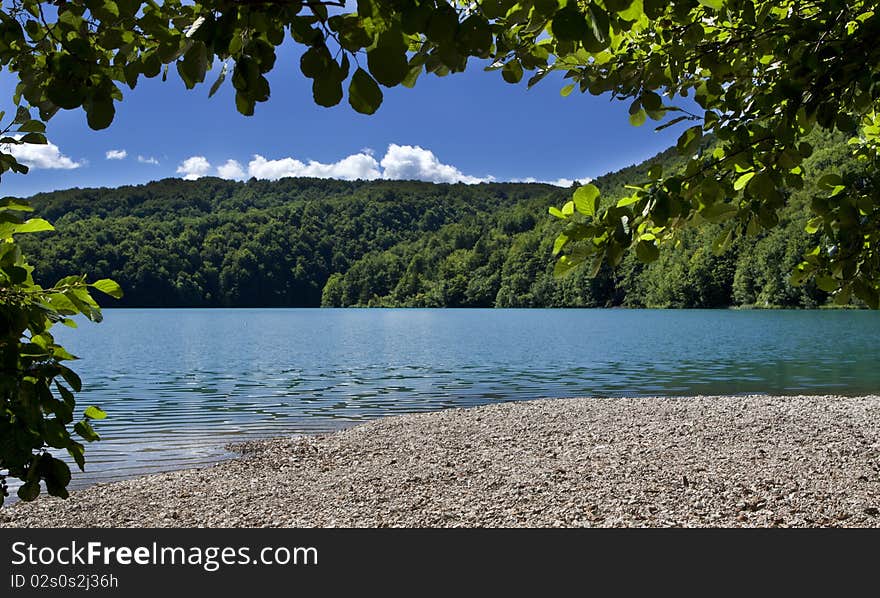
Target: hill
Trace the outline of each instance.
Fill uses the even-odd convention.
[[[365,306],[476,307],[690,307],[765,306],[814,307],[826,302],[825,294],[811,285],[791,287],[788,273],[807,247],[805,205],[810,199],[811,187],[792,192],[777,229],[757,237],[738,239],[725,254],[712,253],[713,226],[687,231],[679,248],[662,252],[660,260],[646,267],[629,255],[617,270],[604,269],[592,280],[582,271],[560,280],[552,277],[551,247],[559,222],[547,214],[548,205],[561,205],[571,192],[547,185],[503,183],[473,185],[391,181],[341,181],[322,179],[291,179],[238,182],[206,177],[195,181],[173,179],[115,189],[74,189],[37,195],[31,198],[40,215],[54,222],[58,231],[26,246],[43,285],[75,272],[116,279],[127,293],[117,305],[146,307]],[[624,185],[645,180],[649,166],[662,161],[666,173],[682,165],[674,150],[668,150],[647,161],[596,179],[606,202],[624,195]],[[812,140],[816,149],[805,165],[817,177],[829,168],[848,164],[844,139],[827,136]]]

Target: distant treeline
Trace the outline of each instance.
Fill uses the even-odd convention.
[[[73,189],[34,196],[38,213],[56,224],[57,230],[26,246],[39,280],[44,286],[72,273],[87,273],[93,278],[112,277],[125,288],[125,297],[113,305],[153,307],[264,306],[562,307],[628,306],[633,307],[820,306],[827,296],[811,284],[793,288],[787,276],[811,242],[804,230],[806,202],[811,201],[811,186],[793,192],[777,229],[755,238],[741,238],[720,257],[711,252],[717,225],[687,231],[679,248],[665,250],[658,261],[645,267],[630,254],[616,270],[605,268],[592,280],[584,270],[559,280],[552,277],[551,245],[560,223],[546,213],[549,205],[562,205],[571,191],[541,184],[451,185],[401,181],[349,182],[319,179],[235,182],[206,177],[193,182],[174,179],[115,189]],[[624,195],[624,185],[645,180],[649,166],[660,160],[666,173],[682,165],[674,151],[667,151],[641,164],[596,179],[606,203]],[[806,167],[817,175],[833,166],[846,170],[848,152],[842,139],[818,136]]]

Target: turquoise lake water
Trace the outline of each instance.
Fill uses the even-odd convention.
[[[353,309],[107,310],[100,325],[81,323],[79,330],[58,329],[57,337],[82,360],[73,364],[85,382],[79,405],[97,404],[110,414],[95,426],[104,439],[87,447],[87,473],[75,473],[73,486],[210,462],[226,455],[225,443],[256,437],[323,432],[386,415],[543,397],[765,393],[860,394],[880,392],[880,313],[860,311],[574,310],[363,310]]]

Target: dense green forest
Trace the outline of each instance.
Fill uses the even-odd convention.
[[[54,222],[58,231],[27,245],[39,282],[47,284],[73,272],[116,279],[127,292],[118,306],[322,306],[507,307],[682,307],[769,306],[816,307],[826,303],[826,294],[810,284],[794,288],[787,277],[810,243],[804,228],[812,188],[792,191],[778,227],[757,237],[740,237],[727,252],[716,256],[711,247],[719,229],[710,225],[685,232],[679,247],[662,252],[659,260],[645,267],[632,254],[615,270],[604,267],[594,279],[583,269],[559,280],[553,277],[552,241],[560,225],[546,210],[567,200],[571,191],[541,184],[438,184],[404,181],[349,182],[321,179],[235,182],[206,177],[195,181],[173,179],[115,189],[75,189],[37,195],[32,199],[40,215]],[[594,180],[607,202],[624,195],[624,185],[643,181],[651,164],[662,162],[667,173],[682,164],[673,149],[644,162]],[[816,178],[832,166],[856,176],[842,137],[813,137],[814,152],[804,165]]]

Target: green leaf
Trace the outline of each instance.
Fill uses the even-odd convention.
[[[757,173],[754,171],[750,171],[740,176],[735,182],[733,187],[735,191],[740,191],[746,187],[749,182]]]
[[[649,111],[658,111],[662,106],[662,97],[653,91],[647,90],[641,96],[641,102],[644,108]]]
[[[330,55],[326,47],[311,47],[300,57],[300,69],[304,76],[314,79],[320,75],[329,63],[330,59]]]
[[[845,305],[850,302],[851,298],[852,291],[847,285],[838,290],[834,295],[833,303],[837,305]]]
[[[101,279],[92,284],[91,286],[104,293],[116,299],[120,299],[123,295],[123,291],[119,284],[110,279]]]
[[[821,216],[816,216],[818,217],[811,218],[807,223],[805,227],[805,232],[812,234],[816,233],[821,227],[824,220]]]
[[[367,57],[368,66],[371,74],[379,83],[387,87],[392,87],[398,85],[406,78],[410,69],[405,50],[390,46],[379,46],[368,52]]]
[[[584,47],[591,52],[597,53],[603,51],[608,47],[610,39],[609,34],[609,28],[610,22],[607,13],[595,3],[591,3],[585,6],[585,11],[588,18],[588,30],[586,35],[583,40]]]
[[[563,255],[556,260],[553,273],[554,277],[562,277],[570,272],[583,262],[584,258],[583,256],[575,256]]]
[[[400,84],[408,88],[414,88],[419,76],[421,75],[423,69],[423,65],[419,64],[413,66],[413,62],[410,62],[411,67],[407,75]]]
[[[570,240],[568,236],[563,233],[558,235],[555,240],[552,252],[552,255],[556,256],[566,246]]]
[[[621,18],[628,21],[638,21],[644,14],[644,6],[642,0],[635,0],[631,1],[627,0],[626,4],[629,4],[629,8],[622,10],[618,10],[618,13]]]
[[[838,289],[839,285],[837,281],[833,277],[826,275],[817,275],[815,278],[816,286],[820,289],[827,292],[832,292]]]
[[[352,77],[349,87],[349,104],[358,112],[364,114],[374,114],[383,101],[383,94],[377,83],[367,72],[360,68],[358,68]]]
[[[487,56],[491,48],[493,40],[492,31],[489,23],[484,16],[478,14],[474,14],[466,18],[460,25],[456,37],[456,43],[466,52],[470,55],[479,56]]]
[[[677,142],[677,148],[682,155],[693,155],[697,150],[702,139],[703,133],[701,125],[696,125],[685,130],[679,138]]]
[[[115,114],[115,109],[112,98],[106,97],[100,97],[87,102],[84,104],[87,114],[87,121],[89,126],[94,130],[101,130],[107,128],[113,121]]]
[[[46,483],[46,488],[49,495],[64,498],[68,498],[68,493],[66,489],[71,480],[71,473],[67,464],[62,461],[47,454],[40,457],[39,467],[40,471]]]
[[[722,230],[715,238],[712,243],[712,250],[715,255],[720,255],[729,248],[733,240],[734,234],[734,228],[730,228],[727,230]]]
[[[19,126],[18,131],[22,133],[30,132],[43,133],[45,132],[45,124],[40,121],[36,120],[29,120]]]
[[[53,225],[44,219],[40,218],[32,218],[19,225],[14,225],[12,230],[13,234],[24,233],[34,233],[38,232],[51,231],[55,230]]]
[[[721,10],[724,4],[723,0],[698,0],[701,5],[705,6],[714,10]]]
[[[81,437],[88,442],[92,442],[100,439],[100,437],[97,433],[87,421],[84,420],[77,423],[74,427],[74,431]]]
[[[71,391],[56,381],[55,385],[64,402],[72,409],[75,405],[75,398]]]
[[[578,10],[577,5],[572,3],[559,10],[553,18],[551,26],[551,31],[556,38],[561,41],[579,41],[586,36],[588,29],[588,24],[584,15]]]
[[[750,192],[759,197],[769,200],[776,198],[777,193],[773,179],[766,171],[763,171],[758,173],[749,181],[748,188]]]
[[[710,222],[721,222],[729,219],[735,216],[738,212],[738,206],[724,202],[714,204],[703,209],[700,213],[701,216]]]
[[[45,135],[41,133],[28,133],[21,137],[19,141],[25,144],[39,144],[44,145],[48,143],[47,139]]]
[[[208,98],[212,97],[219,89],[224,82],[226,78],[228,70],[228,64],[224,63],[220,73],[218,77],[212,85],[209,91]]]
[[[563,220],[567,219],[567,216],[559,209],[553,206],[551,206],[548,211],[552,215],[558,218]]]
[[[789,279],[790,284],[794,286],[798,286],[802,285],[812,272],[813,270],[807,268],[805,264],[799,264],[792,272]]]
[[[578,212],[586,216],[595,216],[598,206],[598,201],[600,194],[600,190],[594,184],[588,184],[580,187],[574,192],[573,197],[574,205]]]
[[[454,8],[442,0],[437,2],[437,7],[430,12],[425,33],[427,38],[431,41],[440,44],[450,43],[454,40],[459,26],[459,22],[458,15]]]
[[[24,501],[33,501],[39,496],[40,490],[40,486],[39,481],[29,481],[18,488],[17,494],[20,499]]]
[[[251,116],[254,114],[255,100],[241,91],[237,91],[235,95],[235,100],[236,108],[240,114],[247,116]],[[341,89],[340,91],[340,97],[341,95]]]
[[[78,375],[72,370],[64,366],[59,366],[59,370],[62,377],[75,392],[81,392],[82,388],[82,382]]]
[[[521,81],[524,73],[522,65],[519,60],[514,59],[507,62],[502,68],[502,77],[507,83],[516,84]]]
[[[63,347],[59,346],[55,346],[52,350],[52,354],[55,359],[59,361],[69,360],[73,360],[78,359],[70,353]]]
[[[16,285],[24,283],[27,279],[28,271],[24,268],[16,266],[11,266],[4,270],[6,274],[9,278],[9,281]]]
[[[106,412],[95,406],[90,406],[85,409],[84,414],[85,417],[91,419],[102,420],[106,418],[107,416]]]
[[[692,118],[688,116],[681,116],[673,119],[659,126],[655,127],[655,131],[661,131],[674,125],[685,120],[692,120]]]
[[[606,253],[608,264],[613,267],[617,267],[620,263],[622,259],[624,251],[624,247],[620,244],[615,242],[609,242],[606,248]]]
[[[70,445],[67,447],[68,453],[77,465],[82,472],[85,466],[84,449],[83,445],[75,441],[71,441]]]
[[[668,111],[665,107],[657,110],[650,110],[646,109],[646,113],[652,120],[657,121],[661,121],[666,115]]]
[[[102,4],[102,9],[108,14],[112,17],[117,18],[120,16],[119,9],[117,3],[112,0],[104,0]]]
[[[638,111],[628,117],[631,125],[638,127],[642,126],[647,120],[647,112],[643,109],[639,109]]]
[[[46,88],[46,94],[49,100],[57,106],[66,109],[73,109],[79,107],[83,102],[85,98],[85,90],[82,86],[73,85],[68,81],[56,79],[52,79],[48,84]]]
[[[66,429],[63,416],[68,415],[63,411],[67,411],[67,405],[60,401],[56,401],[52,409],[59,417],[44,421],[43,434],[44,441],[51,447],[56,448],[64,448],[69,440],[69,436]]]
[[[177,66],[178,72],[188,89],[192,89],[196,84],[204,81],[205,76],[209,63],[206,47],[203,42],[195,42],[184,54],[183,59],[177,62]]]
[[[336,105],[342,100],[343,92],[341,82],[338,72],[334,69],[327,69],[323,74],[314,79],[313,84],[313,97],[315,102],[320,105],[326,107],[331,107]]]
[[[34,211],[34,208],[24,200],[20,200],[16,198],[9,197],[0,199],[0,209],[19,212],[30,212]]]
[[[831,173],[823,176],[817,181],[817,185],[821,188],[826,189],[832,189],[835,187],[843,185],[843,180],[841,176],[835,173]]]
[[[659,257],[659,249],[654,242],[642,240],[636,244],[636,253],[639,260],[644,263],[650,263],[657,260]]]
[[[863,300],[868,307],[872,309],[876,309],[880,308],[880,293],[870,284],[859,279],[853,282],[852,288],[857,297]]]

